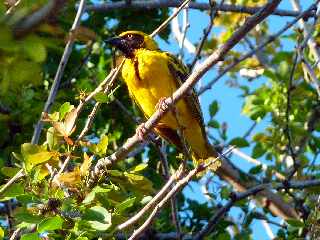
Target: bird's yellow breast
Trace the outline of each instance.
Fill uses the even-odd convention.
[[[170,97],[177,88],[175,81],[172,76],[168,67],[168,60],[165,53],[143,49],[140,49],[136,51],[134,59],[126,59],[122,71],[122,76],[126,83],[131,94],[146,116],[149,117],[155,112],[155,107],[161,97]],[[168,113],[162,120],[162,122],[173,128],[177,127],[175,117]],[[186,105],[181,101],[177,106],[180,112],[182,113],[186,111]]]
[[[168,65],[169,61],[167,54],[163,52],[143,49],[138,49],[135,53],[135,58],[130,59],[126,59],[122,71],[122,76],[128,87],[129,92],[146,116],[149,117],[157,110],[155,108],[160,99],[164,97],[170,97],[177,89],[177,81],[171,73]],[[181,99],[175,106],[174,111],[170,111],[161,119],[159,124],[161,124],[173,130],[183,129],[183,134],[188,143],[191,147],[194,153],[201,158],[206,158],[209,154],[208,152],[206,139],[202,131],[201,124],[190,108],[185,100]]]

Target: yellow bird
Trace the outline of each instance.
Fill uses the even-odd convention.
[[[122,68],[122,76],[127,86],[131,96],[147,118],[151,116],[163,102],[164,99],[171,96],[181,85],[187,78],[189,73],[187,67],[178,59],[170,53],[159,50],[157,43],[148,35],[139,31],[128,31],[122,33],[117,37],[108,40],[106,41],[122,52],[125,58],[124,64]],[[183,145],[178,133],[181,132],[191,150],[192,156],[197,163],[201,162],[206,159],[218,156],[212,148],[207,139],[204,127],[204,123],[198,99],[194,91],[192,91],[175,105],[175,107],[162,118],[155,128],[155,131],[162,137],[176,146],[181,150]],[[144,130],[143,126],[139,126],[137,133],[143,140]]]

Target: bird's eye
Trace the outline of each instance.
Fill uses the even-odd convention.
[[[132,34],[128,34],[127,37],[128,39],[132,39],[133,37],[133,35]]]

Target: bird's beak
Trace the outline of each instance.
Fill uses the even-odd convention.
[[[105,43],[109,44],[115,47],[120,49],[121,47],[122,44],[123,46],[123,39],[120,37],[115,37],[105,40]]]
[[[111,45],[113,46],[122,52],[127,58],[131,58],[133,55],[133,50],[127,42],[126,40],[120,37],[116,37],[112,38],[105,40],[106,43]]]

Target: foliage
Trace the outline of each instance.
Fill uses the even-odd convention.
[[[55,9],[56,14],[50,14],[37,25],[26,31],[17,31],[17,27],[48,2],[40,0],[22,1],[9,16],[5,13],[13,1],[0,2],[0,181],[3,185],[22,168],[27,175],[10,186],[0,197],[0,225],[0,239],[8,239],[15,229],[21,228],[21,240],[49,239],[107,239],[116,236],[117,226],[134,215],[140,209],[148,203],[166,181],[161,166],[158,150],[152,145],[108,170],[95,187],[88,185],[89,169],[94,166],[99,158],[113,153],[134,132],[136,125],[131,117],[139,115],[139,111],[129,98],[125,85],[119,81],[111,94],[98,93],[78,116],[76,110],[79,103],[102,82],[113,65],[112,53],[103,40],[127,29],[134,29],[151,32],[169,16],[169,9],[135,10],[120,9],[108,12],[88,12],[83,17],[80,28],[76,32],[68,34],[75,16],[75,1],[67,1]],[[260,160],[265,165],[254,166],[247,172],[267,182],[276,180],[275,172],[287,176],[292,158],[290,148],[294,149],[301,165],[294,179],[301,180],[319,177],[319,167],[315,163],[320,149],[319,126],[318,121],[320,113],[318,93],[301,64],[297,66],[290,81],[296,49],[283,50],[288,42],[300,43],[303,34],[299,31],[293,31],[289,35],[279,37],[258,54],[243,61],[229,72],[226,88],[235,88],[241,92],[239,98],[243,103],[242,114],[256,124],[269,122],[257,131],[253,131],[253,136],[235,136],[230,131],[225,119],[221,121],[218,114],[225,107],[214,99],[210,99],[208,126],[211,143],[227,146],[232,145],[251,151],[250,157]],[[215,178],[206,174],[207,202],[201,203],[183,192],[176,195],[182,232],[193,234],[201,230],[208,220],[230,197],[233,188],[219,181],[218,188],[212,187]],[[268,220],[270,216],[266,209],[250,209],[248,200],[236,203],[240,213],[241,222],[226,216],[219,222],[207,239],[252,239],[253,223],[256,219]],[[39,118],[48,95],[66,42],[70,38],[74,38],[76,42],[62,78],[62,82],[50,114],[43,118],[45,125],[39,144],[30,144],[34,125]],[[298,235],[304,236],[310,225],[315,225],[312,231],[317,232],[318,214],[319,210],[315,200],[318,190],[312,188],[297,194],[300,201],[310,209],[315,209],[314,213],[300,219],[288,219],[285,226],[278,227],[277,239],[293,239]],[[214,24],[222,31],[205,42],[202,55],[206,56],[221,46],[245,20],[246,15],[238,13],[220,13],[214,20]],[[152,227],[154,233],[164,233],[176,231],[174,223],[170,221],[171,211],[168,206],[158,215]],[[270,36],[272,25],[268,22],[264,22],[246,37],[255,44]],[[103,103],[88,134],[78,142],[77,137],[85,125],[89,113],[96,102]],[[229,53],[219,67],[224,68],[239,58],[247,44],[242,41],[240,46]],[[179,157],[176,149],[169,145],[166,149],[170,170],[177,169]],[[61,164],[70,157],[70,163],[65,171],[56,179],[52,178],[52,171],[59,171]],[[251,6],[260,6],[267,1],[246,0],[229,2]],[[259,72],[254,78],[238,75],[241,69]],[[160,39],[167,41],[171,30],[167,29],[160,33]],[[316,62],[307,48],[303,53],[308,62]],[[115,100],[119,100],[132,116],[122,113]],[[295,201],[285,192],[278,192],[286,201]],[[313,36],[318,38],[319,23]],[[135,226],[131,226],[125,234],[130,234]],[[319,79],[319,70],[315,69],[315,74]],[[291,100],[288,109],[288,92]],[[97,4],[94,0],[88,4]]]

